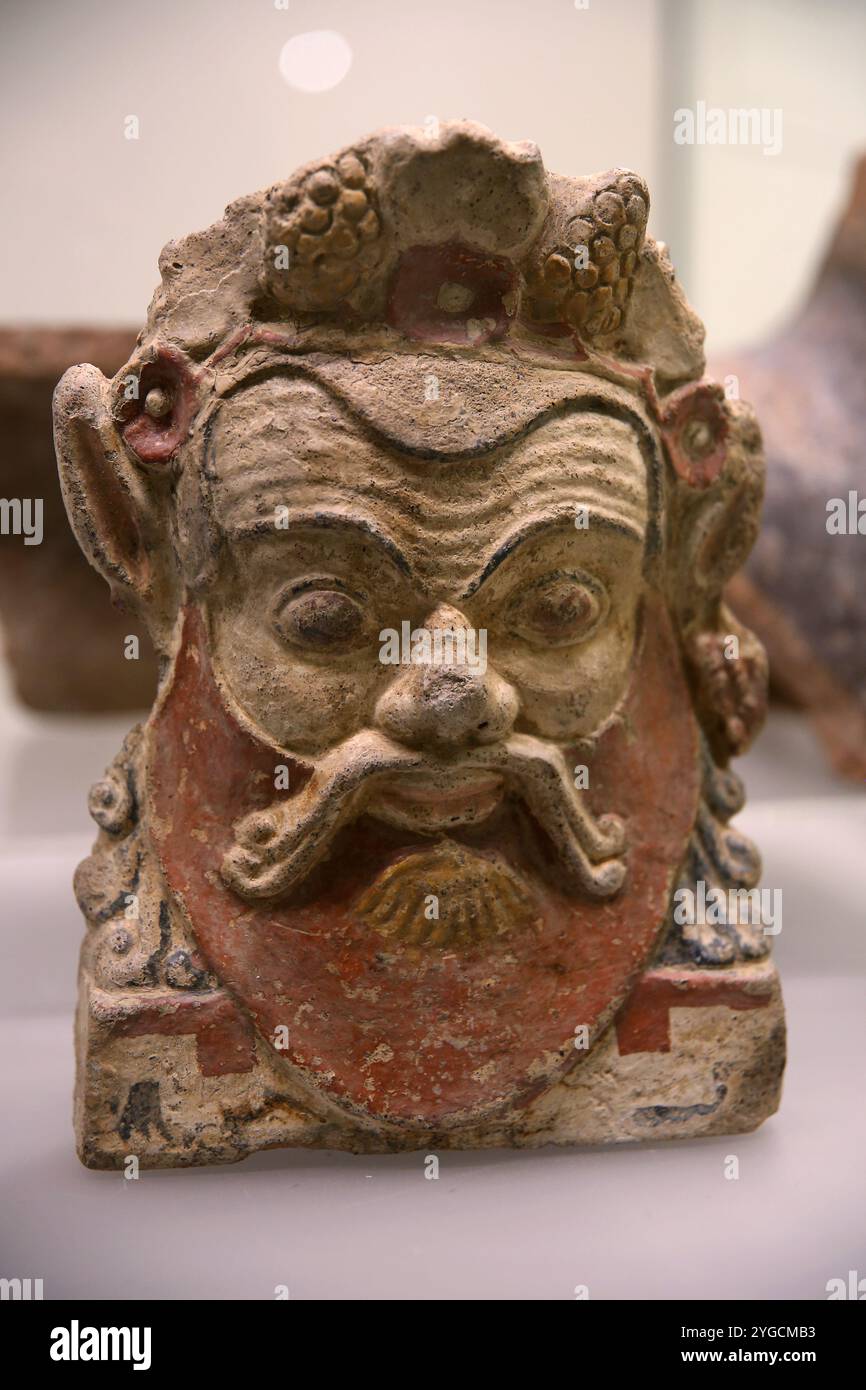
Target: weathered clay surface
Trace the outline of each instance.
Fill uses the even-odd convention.
[[[130,633],[129,617],[106,604],[104,585],[86,563],[66,523],[52,440],[51,399],[58,378],[71,364],[90,360],[109,373],[125,362],[135,342],[135,331],[98,329],[0,329],[0,498],[39,500],[43,506],[42,542],[27,545],[19,534],[0,534],[0,613],[4,649],[17,696],[27,705],[44,711],[87,712],[146,709],[152,701],[157,683],[156,661],[142,625],[138,659],[126,658],[124,640]]]
[[[849,200],[806,306],[769,343],[713,362],[714,374],[734,377],[762,417],[768,464],[764,526],[746,570],[732,581],[729,596],[732,607],[759,635],[769,654],[773,691],[806,710],[831,762],[839,772],[861,782],[866,775],[866,476],[863,447],[866,406],[863,383],[866,360],[866,160],[860,159]]]
[[[673,892],[696,884],[747,893],[760,872],[756,852],[728,823],[743,799],[728,759],[746,747],[762,721],[766,669],[760,645],[725,609],[720,594],[755,539],[763,478],[760,437],[750,410],[702,379],[701,329],[677,287],[664,250],[646,239],[648,189],[628,170],[577,180],[547,174],[533,145],[506,146],[481,127],[459,122],[439,132],[388,130],[230,207],[221,223],[162,252],[163,277],[134,357],[111,382],[90,366],[66,373],[54,401],[58,457],[69,514],[83,548],[117,594],[144,615],[164,664],[156,706],[90,797],[100,836],[75,885],[89,928],[82,955],[76,1124],[82,1160],[111,1168],[131,1154],[154,1166],[231,1160],[273,1143],[373,1150],[628,1140],[748,1130],[776,1107],[785,1047],[781,1002],[762,927],[744,918],[678,923]]]

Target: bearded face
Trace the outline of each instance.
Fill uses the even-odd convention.
[[[445,125],[439,135],[391,129],[232,206],[214,229],[168,247],[144,335],[113,383],[88,366],[69,369],[54,398],[59,461],[70,520],[93,563],[146,623],[163,661],[160,693],[145,726],[128,741],[92,803],[104,837],[79,878],[79,896],[95,931],[83,959],[79,1080],[81,1149],[98,1157],[126,1139],[116,1121],[176,1089],[152,1141],[158,1159],[297,1141],[362,1149],[520,1142],[593,1134],[632,1135],[628,1106],[656,1115],[653,1067],[638,1087],[611,1027],[641,993],[697,1004],[704,967],[760,954],[755,941],[670,928],[671,898],[681,875],[747,882],[757,863],[725,821],[740,802],[726,763],[761,723],[763,656],[723,606],[721,589],[748,551],[757,523],[762,477],[759,434],[750,413],[702,378],[701,328],[677,289],[663,251],[645,240],[649,193],[640,177],[619,169],[578,181],[548,176],[533,145],[506,145],[473,124]],[[140,928],[110,930],[127,892],[142,896]],[[734,1007],[753,1007],[752,977],[743,974],[743,997],[722,981]],[[668,1034],[655,1025],[636,1039],[665,1052]],[[588,1076],[583,1119],[571,1103]]]
[[[529,1096],[575,1062],[574,1028],[597,1035],[656,940],[697,806],[697,738],[665,608],[646,576],[651,513],[646,460],[626,423],[574,412],[547,421],[487,455],[444,461],[402,453],[377,441],[317,385],[278,378],[242,390],[221,405],[209,430],[207,470],[219,560],[202,598],[187,604],[172,674],[150,725],[149,756],[153,832],[168,883],[215,973],[240,996],[266,1039],[287,1028],[293,1045],[279,1062],[351,1110],[394,1125],[459,1126]],[[408,650],[395,662],[393,634],[410,634]],[[671,731],[663,751],[652,744],[659,723]]]

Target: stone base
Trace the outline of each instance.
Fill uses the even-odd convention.
[[[778,1108],[785,1054],[785,1024],[778,974],[767,960],[710,970],[668,966],[647,971],[606,1033],[562,1081],[528,1103],[495,1116],[482,1126],[445,1132],[402,1128],[358,1120],[318,1094],[302,1093],[226,992],[137,991],[124,994],[100,992],[83,979],[78,1024],[78,1072],[75,1113],[78,1150],[82,1163],[93,1168],[119,1168],[134,1154],[142,1167],[168,1167],[236,1161],[263,1148],[289,1146],[331,1148],[361,1153],[564,1144],[602,1144],[741,1133],[752,1130]]]

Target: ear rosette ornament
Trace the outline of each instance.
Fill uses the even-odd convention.
[[[182,353],[162,345],[145,357],[130,374],[129,370],[123,374],[115,410],[123,440],[136,459],[146,465],[165,465],[173,458],[188,435],[197,404],[195,369]],[[131,394],[128,385],[132,382],[136,388]]]
[[[678,476],[691,487],[705,489],[717,479],[725,464],[730,426],[723,389],[718,383],[701,382],[686,386],[666,399],[662,416],[662,428],[671,461]]]

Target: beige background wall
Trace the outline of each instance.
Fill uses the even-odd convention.
[[[283,0],[163,0],[142,4],[101,0],[5,0],[0,49],[0,115],[3,131],[2,176],[6,207],[0,268],[0,318],[4,322],[140,322],[157,278],[156,257],[165,240],[214,221],[230,199],[284,177],[297,165],[385,123],[422,123],[427,116],[473,116],[509,139],[535,138],[550,168],[583,173],[620,163],[642,171],[653,190],[652,232],[668,242],[692,299],[707,321],[713,346],[754,338],[774,323],[802,292],[843,189],[851,151],[866,144],[866,4],[853,0],[592,0],[585,10],[566,0]],[[784,111],[784,152],[773,159],[754,149],[674,146],[673,110],[698,98],[723,106],[781,106]],[[280,49],[295,34],[324,29],[343,35],[353,55],[345,80],[329,91],[312,94],[292,89],[279,73]],[[124,139],[124,119],[133,114],[141,122],[138,141]]]
[[[805,292],[831,226],[845,200],[852,161],[857,151],[866,153],[866,3],[862,0],[699,0],[684,7],[674,0],[669,9],[689,12],[686,43],[690,57],[672,93],[676,105],[692,105],[698,97],[717,107],[765,107],[782,109],[782,152],[770,157],[753,147],[668,147],[684,195],[680,209],[687,240],[679,258],[681,272],[712,336],[708,340],[714,348],[757,339],[777,325]]]
[[[212,222],[230,200],[288,175],[297,166],[383,124],[423,124],[426,116],[469,116],[491,126],[504,138],[536,140],[550,168],[579,172],[618,163],[635,165],[653,182],[657,171],[656,125],[658,38],[656,4],[635,0],[592,0],[589,11],[577,11],[568,0],[290,0],[286,11],[271,0],[152,0],[146,4],[99,0],[34,5],[31,0],[10,8],[0,82],[4,129],[16,132],[4,155],[15,215],[4,228],[9,247],[1,262],[3,317],[140,319],[155,283],[157,253],[166,240]],[[342,33],[353,51],[352,69],[332,91],[311,95],[292,90],[279,74],[281,46],[294,33],[323,29]],[[123,118],[132,112],[140,117],[140,140],[124,140]]]

